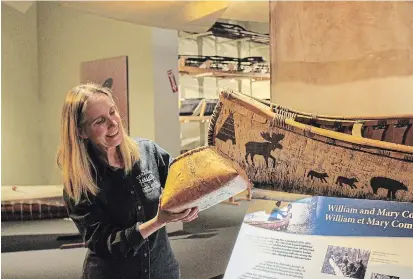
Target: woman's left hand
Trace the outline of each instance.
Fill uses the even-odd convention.
[[[191,208],[191,210],[189,214],[180,220],[181,221],[186,222],[190,222],[196,219],[197,217],[198,219],[198,215],[199,211],[198,207],[193,207],[195,208]]]
[[[161,194],[158,206],[158,212],[155,218],[157,222],[164,225],[168,223],[181,221],[184,222],[188,222],[192,221],[198,217],[198,213],[199,211],[198,207],[195,207],[190,209],[186,209],[185,211],[177,213],[174,213],[166,211],[161,208],[162,195]]]

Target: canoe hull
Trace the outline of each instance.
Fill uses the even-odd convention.
[[[284,231],[288,228],[291,217],[291,214],[289,214],[286,218],[282,220],[272,221],[245,221],[244,223],[248,224],[252,226],[266,229],[273,230],[280,230]]]
[[[350,197],[354,198],[387,199],[413,202],[413,154],[397,150],[385,149],[324,136],[314,133],[305,124],[303,129],[289,125],[284,121],[278,119],[276,114],[273,118],[254,109],[256,103],[244,104],[228,93],[223,92],[221,96],[211,121],[208,140],[209,145],[213,145],[234,160],[244,168],[249,178],[257,188],[261,188],[314,195]],[[353,136],[345,135],[344,139]]]
[[[18,186],[9,186],[3,185],[1,190],[2,194],[1,208],[2,212],[2,222],[11,221],[24,221],[50,219],[57,219],[68,218],[68,213],[62,196],[63,190],[63,186],[51,185],[44,186],[42,185]]]

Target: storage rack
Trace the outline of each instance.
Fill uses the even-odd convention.
[[[251,92],[253,82],[266,81],[270,80],[270,70],[269,64],[260,57],[241,57],[241,49],[243,45],[248,44],[250,55],[253,49],[269,48],[269,34],[265,34],[249,31],[240,25],[220,22],[216,22],[206,33],[198,33],[180,32],[180,39],[185,40],[193,40],[197,42],[197,53],[194,55],[180,55],[178,58],[178,66],[180,75],[187,75],[197,79],[199,90],[199,96],[202,100],[205,95],[203,86],[204,82],[204,78],[215,78],[216,88],[219,89],[219,79],[232,79],[238,81],[238,90],[242,92],[242,80],[249,80]],[[200,130],[200,140],[199,145],[204,146],[207,142],[207,128],[211,116],[205,114],[205,109],[207,101],[203,100],[198,108],[199,113],[195,113],[191,115],[180,115],[180,123],[198,122]],[[237,57],[228,57],[218,56],[218,46],[221,44],[236,44],[237,53]],[[213,40],[216,56],[203,56],[203,46],[204,40]],[[245,65],[251,69],[245,69]]]

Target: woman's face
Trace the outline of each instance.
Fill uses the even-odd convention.
[[[88,99],[85,111],[83,116],[84,120],[83,130],[81,131],[81,135],[83,138],[87,138],[93,143],[102,149],[106,151],[119,145],[123,139],[123,134],[120,115],[116,109],[114,104],[108,96],[104,94],[96,94]]]

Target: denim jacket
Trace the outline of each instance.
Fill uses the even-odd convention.
[[[89,152],[97,168],[97,184],[100,191],[96,196],[89,195],[76,203],[64,193],[64,197],[69,213],[69,217],[73,220],[84,240],[88,249],[83,268],[83,278],[141,278],[150,279],[179,278],[179,267],[171,248],[167,235],[165,227],[154,233],[145,240],[137,229],[138,225],[155,217],[157,213],[159,198],[166,181],[169,165],[172,159],[170,155],[155,143],[146,139],[137,139],[140,155],[130,174],[125,175],[124,170],[114,170],[107,165],[99,162],[93,152]]]

